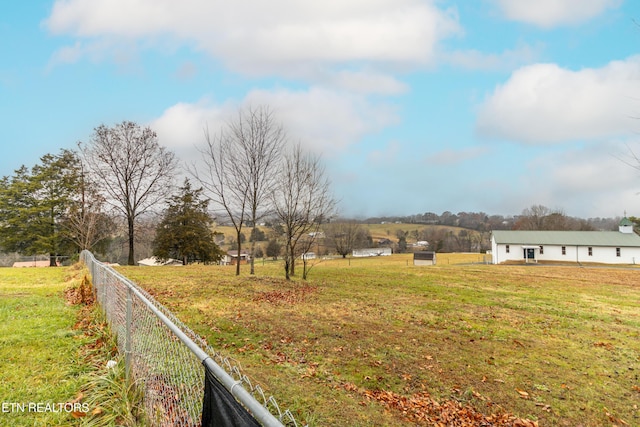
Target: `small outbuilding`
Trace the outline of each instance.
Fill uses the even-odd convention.
[[[242,264],[246,264],[250,261],[250,256],[248,252],[242,249],[239,254],[237,250],[229,250],[226,254],[221,261],[221,264],[226,265],[235,265],[238,263]]]
[[[414,253],[413,260],[415,266],[432,265],[436,265],[436,252],[432,251],[419,251]]]
[[[304,253],[299,257],[303,260],[310,260],[315,259],[317,258],[315,253],[313,252],[307,252],[305,253]]]

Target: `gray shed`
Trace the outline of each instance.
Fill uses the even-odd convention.
[[[436,252],[432,251],[419,251],[414,253],[414,265],[436,265]]]

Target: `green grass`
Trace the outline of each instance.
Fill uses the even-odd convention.
[[[126,383],[122,360],[115,353],[115,342],[100,310],[93,306],[69,304],[64,293],[72,287],[78,288],[86,271],[74,267],[64,268],[26,268],[22,269],[0,268],[0,426],[144,426],[139,393],[135,384]],[[120,361],[115,369],[107,369],[105,365],[110,358]]]
[[[257,263],[257,277],[248,277],[246,266],[241,277],[234,277],[232,268],[213,266],[146,268],[123,267],[120,271],[146,288],[217,349],[239,361],[247,375],[277,397],[281,407],[292,409],[298,420],[312,425],[389,426],[410,425],[400,413],[366,397],[379,389],[410,398],[426,391],[442,402],[453,400],[471,405],[485,415],[503,411],[538,421],[540,425],[577,426],[630,425],[640,425],[640,287],[636,270],[550,266],[455,265],[455,259],[430,267],[413,267],[408,254],[389,257],[324,261],[314,266],[309,281],[283,281],[280,263]]]
[[[69,268],[35,268],[21,269],[1,268],[0,273],[0,404],[5,403],[4,410],[0,410],[0,425],[29,426],[70,425],[75,419],[67,412],[21,412],[14,404],[62,404],[73,401],[80,391],[83,375],[90,368],[79,357],[79,349],[83,342],[81,332],[73,329],[79,309],[65,304],[63,290],[69,286]]]

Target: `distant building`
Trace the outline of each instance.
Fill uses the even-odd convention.
[[[543,261],[587,263],[618,264],[635,264],[640,262],[640,238],[633,230],[633,224],[628,218],[623,218],[620,223],[618,231],[525,231],[493,230],[491,240],[492,247],[491,252],[493,264],[519,261],[527,263]]]
[[[303,260],[307,260],[316,259],[316,254],[313,252],[308,252],[304,253],[299,257]]]
[[[436,253],[433,251],[419,251],[414,253],[413,261],[414,259],[414,265],[418,266],[425,265],[436,265]]]
[[[244,250],[240,251],[239,255],[237,250],[229,250],[222,259],[221,262],[222,265],[235,265],[239,262],[241,264],[247,264],[250,259],[250,256],[248,252]]]
[[[151,257],[138,261],[138,266],[168,266],[183,265],[182,261],[170,258],[165,260],[161,260],[156,257]]]
[[[50,265],[50,261],[48,260],[34,260],[32,261],[16,262],[12,263],[14,268],[36,267],[49,267]],[[59,266],[61,264],[57,263],[55,263]]]
[[[355,249],[351,252],[353,257],[363,257],[384,256],[388,256],[392,255],[392,248],[367,248],[365,249]]]

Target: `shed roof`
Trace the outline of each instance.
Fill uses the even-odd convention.
[[[623,233],[616,231],[547,231],[509,230],[495,230],[492,233],[497,244],[547,245],[584,246],[634,247],[640,247],[640,236],[634,233]]]

